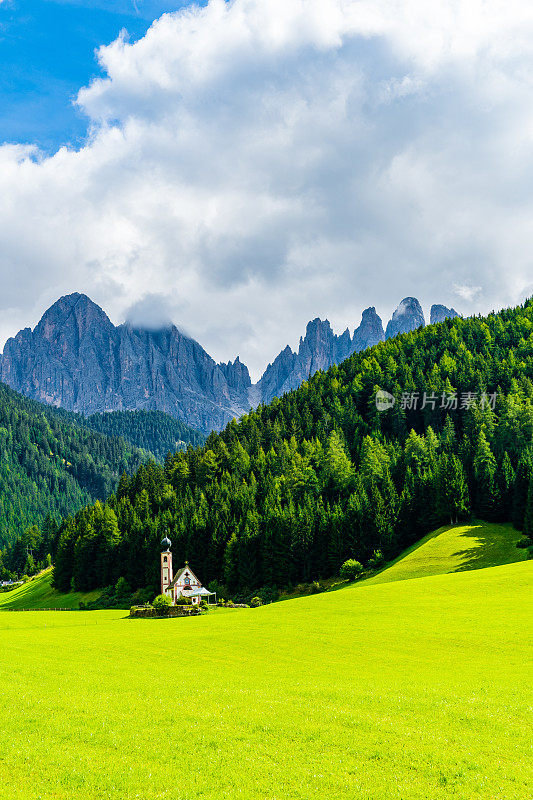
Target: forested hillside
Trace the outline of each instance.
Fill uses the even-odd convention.
[[[0,546],[13,541],[30,526],[39,525],[48,517],[60,519],[99,498],[104,499],[116,488],[119,475],[126,471],[135,471],[145,458],[140,451],[118,438],[112,438],[73,424],[72,416],[62,410],[51,408],[25,398],[0,383]]]
[[[99,503],[66,520],[62,527],[55,571],[56,587],[86,590],[125,577],[132,588],[148,585],[156,591],[159,578],[158,546],[163,534],[171,536],[176,565],[188,559],[206,583],[215,579],[233,592],[268,586],[281,586],[336,574],[345,559],[352,557],[366,564],[390,557],[438,525],[474,515],[485,520],[511,520],[528,534],[533,527],[532,452],[533,418],[533,307],[531,303],[482,318],[454,319],[383,342],[314,377],[296,390],[229,425],[222,433],[210,435],[205,446],[169,457],[164,467],[155,464],[143,465],[132,479],[124,477],[106,505]],[[391,409],[378,412],[375,399],[378,390],[386,390],[397,400]]]
[[[79,416],[80,423],[94,430],[109,436],[122,437],[128,442],[136,447],[146,450],[157,459],[162,461],[168,453],[184,449],[189,445],[197,446],[203,444],[206,439],[205,435],[189,427],[182,422],[160,411],[141,411],[119,411],[94,414],[84,418]]]

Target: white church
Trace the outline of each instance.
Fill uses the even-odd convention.
[[[207,590],[200,582],[189,567],[188,563],[173,576],[171,545],[171,541],[166,536],[161,543],[162,550],[161,555],[161,594],[167,594],[171,599],[174,605],[180,596],[190,598],[193,604],[199,604],[203,598],[209,603],[216,603],[216,594]]]

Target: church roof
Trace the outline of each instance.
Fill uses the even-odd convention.
[[[172,588],[178,583],[185,572],[188,572],[191,580],[193,580],[201,586],[201,582],[198,579],[194,574],[187,563],[182,569],[177,572],[173,579],[168,588]]]

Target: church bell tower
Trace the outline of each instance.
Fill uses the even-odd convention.
[[[169,538],[165,536],[161,543],[161,594],[167,594],[168,587],[172,581],[173,577],[172,563],[171,542]]]

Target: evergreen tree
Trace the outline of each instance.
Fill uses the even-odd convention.
[[[515,484],[515,475],[508,452],[506,451],[501,462],[497,475],[498,484],[501,501],[500,512],[499,517],[502,522],[510,519],[513,501],[513,492]]]
[[[524,513],[524,517],[523,534],[533,540],[533,477],[529,484],[526,504]]]
[[[441,522],[456,523],[467,516],[469,512],[469,494],[465,474],[461,463],[455,455],[445,455],[440,458],[437,474],[438,500],[437,499],[438,511]]]
[[[530,452],[526,451],[521,456],[518,464],[513,495],[512,520],[513,526],[518,530],[523,530],[525,512],[531,479],[533,474],[533,465]]]
[[[475,510],[479,517],[490,520],[496,518],[498,513],[498,508],[500,504],[499,489],[496,480],[496,461],[491,449],[484,430],[480,429],[473,465],[475,482]]]

